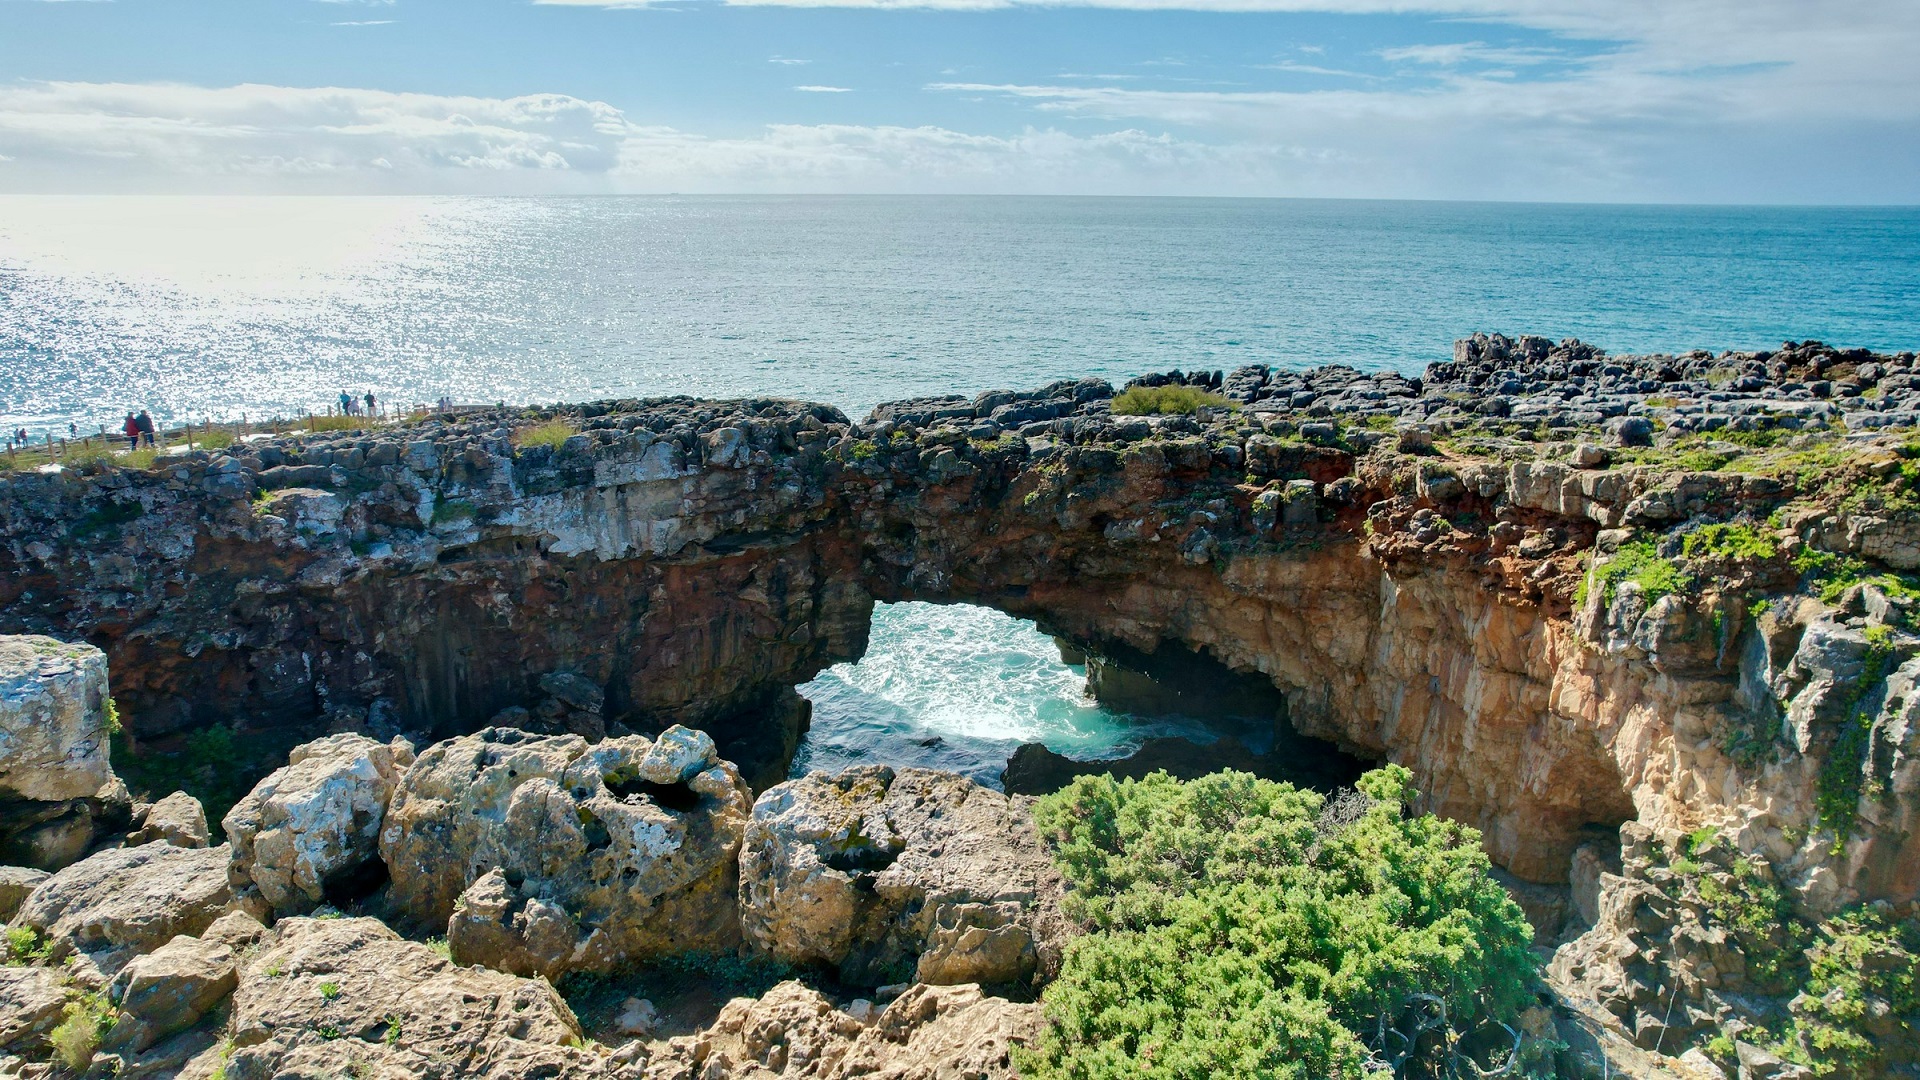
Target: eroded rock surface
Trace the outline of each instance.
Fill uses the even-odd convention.
[[[528,1077],[591,1077],[603,1075],[601,1056],[576,1047],[582,1036],[572,1012],[547,983],[454,964],[422,944],[402,940],[385,925],[372,919],[313,919],[296,917],[280,921],[267,945],[246,962],[235,993],[231,1026],[232,1052],[225,1069],[230,1080],[269,1080],[276,1077],[338,1075],[429,1080],[523,1080]]]
[[[1002,1080],[1013,1077],[1010,1049],[1036,1040],[1042,1024],[1040,1006],[985,996],[978,986],[914,986],[879,1013],[858,1018],[799,982],[785,982],[758,999],[739,998],[728,1004],[712,1027],[697,1036],[674,1039],[637,1058],[648,1080],[692,1080],[696,1077],[725,1076],[742,1080],[879,1078],[885,1080]]]
[[[107,976],[118,972],[133,956],[148,953],[179,935],[196,936],[230,908],[234,898],[227,878],[228,847],[189,849],[162,843],[102,851],[49,877],[28,896],[12,920],[12,926],[33,929],[48,939],[50,959],[57,962],[77,953]]]
[[[0,636],[0,800],[8,808],[0,818],[0,860],[54,871],[83,855],[104,821],[125,817],[130,801],[111,770],[109,752],[107,663],[104,653],[90,645],[69,643],[42,636]]]
[[[1057,905],[1063,887],[1033,828],[1029,799],[987,790],[959,776],[927,770],[867,766],[847,769],[836,778],[817,773],[776,786],[757,799],[740,858],[740,917],[749,942],[786,962],[834,964],[849,982],[870,984],[915,980],[934,984],[1022,982],[1056,966],[1065,928]]]
[[[539,736],[509,729],[493,729],[431,746],[407,772],[389,808],[379,847],[391,875],[390,905],[400,915],[447,935],[457,960],[552,976],[571,969],[596,970],[660,954],[727,948],[738,942],[736,857],[751,805],[747,787],[705,734],[675,727],[653,740],[633,735],[590,745],[579,736]]]
[[[371,863],[378,869],[378,845],[387,805],[402,774],[414,758],[412,746],[401,739],[387,745],[359,735],[342,733],[294,748],[286,765],[262,781],[225,816],[223,825],[232,847],[231,879],[235,890],[255,889],[274,912],[287,913],[309,912],[333,893],[354,896]]]

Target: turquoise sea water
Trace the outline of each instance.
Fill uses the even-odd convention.
[[[1769,346],[1800,337],[1895,350],[1920,346],[1920,210],[1622,207],[1240,200],[976,198],[184,199],[0,197],[0,430],[96,426],[140,405],[167,419],[291,413],[322,406],[344,388],[401,403],[437,400],[527,402],[654,394],[776,394],[830,401],[856,414],[889,397],[1013,387],[1093,373],[1119,379],[1153,369],[1334,362],[1411,370],[1449,354],[1452,339],[1480,329],[1578,336],[1616,352]]]
[[[1893,352],[1920,348],[1920,209],[1688,208],[1308,201],[973,198],[186,199],[0,198],[0,431],[92,429],[140,406],[167,420],[298,414],[348,390],[399,404],[437,400],[534,402],[664,394],[793,396],[833,402],[858,418],[877,400],[1023,386],[1094,373],[1119,381],[1152,369],[1341,363],[1415,371],[1475,329],[1580,337],[1615,352],[1767,347],[1805,337]],[[1183,725],[1144,727],[1093,706],[1047,640],[1029,625],[974,608],[882,607],[867,660],[832,670],[804,690],[816,700],[816,726],[799,766],[880,760],[950,767],[991,779],[1013,744],[1036,737],[1073,756],[1104,756]]]

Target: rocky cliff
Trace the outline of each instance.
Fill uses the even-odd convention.
[[[1417,379],[1336,368],[1151,376],[1116,408],[1114,388],[1096,381],[886,405],[857,425],[831,408],[780,401],[630,401],[420,421],[373,431],[258,439],[133,470],[102,466],[0,479],[0,629],[91,640],[108,651],[132,735],[146,740],[207,724],[442,735],[478,730],[497,717],[554,734],[654,733],[678,721],[706,726],[758,788],[780,776],[805,712],[789,690],[830,663],[859,656],[875,598],[977,602],[1027,617],[1084,646],[1164,655],[1191,650],[1273,682],[1300,730],[1412,767],[1430,808],[1481,828],[1495,860],[1525,881],[1570,885],[1587,922],[1619,874],[1619,826],[1631,822],[1668,841],[1708,832],[1767,864],[1800,910],[1815,918],[1864,899],[1911,904],[1920,885],[1910,684],[1919,677],[1906,571],[1920,566],[1915,359],[1793,343],[1777,352],[1615,358],[1582,343],[1481,335]],[[1131,414],[1144,391],[1173,386],[1219,396],[1175,415]]]

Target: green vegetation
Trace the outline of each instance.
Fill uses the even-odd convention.
[[[366,430],[368,423],[365,418],[339,415],[309,417],[307,421],[307,430],[315,432],[356,431]]]
[[[216,844],[223,834],[220,822],[228,810],[251,790],[254,783],[273,768],[285,763],[291,736],[264,739],[253,735],[240,739],[230,726],[210,726],[161,743],[136,745],[124,733],[113,739],[111,754],[115,770],[137,798],[152,800],[182,790],[202,801]]]
[[[110,540],[119,538],[120,527],[144,517],[145,507],[137,501],[109,501],[88,513],[71,527],[70,536],[77,541],[100,537]]]
[[[540,446],[558,448],[574,435],[579,434],[579,427],[566,419],[553,419],[532,426],[519,429],[513,433],[512,444],[517,450]]]
[[[1237,408],[1236,403],[1224,396],[1202,388],[1182,385],[1170,385],[1155,387],[1134,387],[1115,396],[1110,403],[1113,415],[1178,415],[1191,414],[1203,407]]]
[[[23,966],[45,958],[48,953],[49,945],[39,932],[29,927],[12,927],[5,930],[5,962],[7,966]]]
[[[1517,906],[1492,879],[1476,831],[1427,815],[1409,816],[1411,773],[1391,765],[1362,777],[1359,795],[1329,805],[1317,794],[1231,771],[1184,783],[1160,772],[1140,781],[1084,776],[1036,806],[1036,819],[1071,886],[1067,912],[1093,929],[1070,945],[1061,976],[1043,995],[1049,1025],[1037,1049],[1020,1055],[1020,1071],[1031,1080],[1240,1076],[1358,1078],[1374,1052],[1390,1056],[1409,1044],[1380,1045],[1420,1019],[1442,1019],[1417,1048],[1437,1065],[1466,1054],[1461,1037],[1493,1021],[1510,1021],[1527,1003],[1535,969],[1529,927]]]
[[[93,1060],[103,1036],[113,1027],[115,1014],[111,1005],[101,996],[94,994],[81,994],[67,1003],[63,1021],[52,1030],[48,1038],[56,1058],[75,1074],[84,1072]]]
[[[463,500],[448,500],[437,495],[430,523],[436,525],[474,519],[477,515],[477,508],[470,502]]]
[[[1885,912],[1865,907],[1842,914],[1821,927],[1821,938],[1808,955],[1808,974],[1804,991],[1792,1001],[1792,1019],[1779,1050],[1783,1056],[1811,1067],[1817,1076],[1853,1077],[1877,1074],[1891,1064],[1887,1051],[1899,1041],[1874,1038],[1874,1031],[1886,1021],[1876,1014],[1884,1008],[1901,1028],[1909,1026],[1920,1008],[1920,923],[1912,919],[1894,921]]]
[[[336,982],[328,981],[320,984],[318,988],[320,995],[324,1000],[331,1001],[338,999],[341,993],[341,986]]]
[[[231,447],[235,441],[234,433],[221,429],[203,430],[197,434],[190,434],[190,439],[195,449],[206,450],[219,450]]]
[[[1686,591],[1692,584],[1691,576],[1676,563],[1659,555],[1654,542],[1648,538],[1622,543],[1608,561],[1595,565],[1576,591],[1575,606],[1585,603],[1591,581],[1601,585],[1603,603],[1612,604],[1621,583],[1630,582],[1636,585],[1649,603],[1667,595]]]
[[[1866,645],[1859,674],[1852,682],[1839,726],[1816,781],[1816,803],[1820,822],[1834,834],[1833,853],[1839,856],[1854,829],[1865,782],[1863,772],[1870,746],[1875,709],[1868,707],[1873,689],[1881,685],[1896,659],[1894,632],[1887,626],[1869,626],[1865,632]]]
[[[1778,556],[1778,546],[1774,534],[1746,524],[1718,523],[1703,526],[1687,534],[1682,541],[1682,554],[1686,559],[1706,558],[1729,561],[1770,560]]]

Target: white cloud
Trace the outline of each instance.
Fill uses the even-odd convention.
[[[506,99],[443,96],[338,88],[295,88],[258,85],[206,88],[179,85],[48,82],[0,86],[0,150],[19,160],[0,180],[64,177],[77,184],[107,187],[195,180],[233,187],[330,186],[370,172],[482,189],[555,186],[549,181],[527,183],[528,174],[604,173],[616,163],[628,126],[619,112],[608,105],[560,95],[535,95]]]
[[[852,92],[851,88],[823,85],[799,85],[794,87],[795,91],[811,93],[824,93],[835,94]]]

